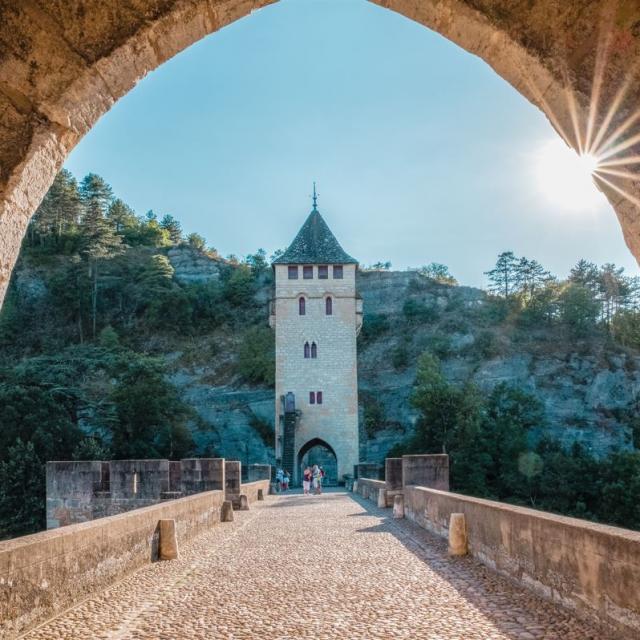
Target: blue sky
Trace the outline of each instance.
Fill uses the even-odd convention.
[[[346,250],[365,264],[389,260],[399,269],[436,261],[446,263],[463,284],[484,285],[484,273],[503,249],[536,259],[562,277],[581,256],[599,262],[613,261],[638,274],[637,265],[625,245],[614,213],[602,199],[587,210],[566,210],[547,198],[534,171],[537,150],[557,136],[542,114],[481,61],[426,28],[363,0],[286,0],[252,14],[199,42],[154,71],[114,106],[74,150],[65,165],[79,178],[92,170],[111,182],[115,192],[141,214],[150,209],[178,217],[186,232],[197,231],[223,254],[244,255],[262,247],[270,253],[289,244],[309,211],[312,180],[317,180],[321,212]]]

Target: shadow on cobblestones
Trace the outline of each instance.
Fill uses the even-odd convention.
[[[380,509],[371,502],[353,494],[348,495],[366,511],[348,514],[352,517],[377,515],[380,519],[378,524],[358,529],[359,534],[391,534],[422,563],[444,580],[465,600],[484,615],[507,638],[516,640],[533,639],[594,640],[614,640],[614,636],[600,625],[576,619],[571,612],[539,596],[491,570],[470,556],[453,558],[448,555],[447,542],[410,521],[393,519],[390,509]]]
[[[570,613],[521,589],[469,558],[449,559],[444,542],[408,521],[391,519],[390,512],[345,492],[333,490],[320,496],[304,496],[299,493],[268,497],[251,505],[251,511],[237,511],[233,522],[219,524],[180,549],[178,560],[152,563],[101,593],[97,593],[25,636],[30,640],[277,640],[309,638],[325,640],[605,640],[608,635],[575,619]]]

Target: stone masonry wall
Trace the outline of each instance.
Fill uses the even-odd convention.
[[[104,589],[131,572],[157,558],[158,524],[159,519],[175,519],[179,543],[192,538],[220,521],[220,511],[224,496],[223,491],[211,491],[113,516],[0,542],[0,640],[9,640],[94,593]]]
[[[108,462],[90,461],[62,461],[48,462],[46,466],[46,487],[47,529],[89,521],[126,512],[192,494],[214,490],[225,490],[225,459],[212,459],[202,458],[177,461],[159,460],[116,460]]]
[[[594,619],[619,631],[620,637],[637,639],[640,635],[640,591],[637,587],[637,578],[640,573],[640,533],[528,509],[417,486],[404,486],[404,504],[406,517],[438,535],[447,536],[451,513],[464,513],[470,553],[491,568],[527,586],[543,596],[571,608],[584,617]]]
[[[328,279],[320,280],[317,276],[317,265],[314,265],[314,278],[309,280],[302,279],[302,267],[297,280],[288,280],[287,265],[275,266],[276,393],[275,412],[279,415],[280,396],[290,392],[295,393],[296,407],[301,413],[295,437],[296,461],[293,477],[294,481],[298,481],[297,457],[301,448],[311,440],[319,438],[328,444],[337,455],[338,477],[351,472],[358,459],[358,405],[356,339],[357,323],[355,277],[355,265],[344,265],[344,279],[333,279],[331,266]],[[316,342],[318,350],[317,358],[304,358],[304,342]],[[309,391],[323,391],[323,404],[310,405]],[[325,300],[328,295],[333,298],[333,313],[328,317],[325,312]],[[299,315],[298,301],[302,295],[306,300],[306,315]]]

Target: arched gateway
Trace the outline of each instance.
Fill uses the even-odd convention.
[[[276,457],[283,468],[291,473],[295,483],[300,481],[300,463],[313,444],[323,444],[336,458],[336,482],[352,470],[358,459],[358,403],[356,337],[362,323],[362,302],[356,293],[356,277],[357,261],[343,250],[317,209],[315,190],[313,209],[296,237],[284,254],[274,260],[275,290],[271,309],[270,324],[276,331],[276,369],[275,392]]]
[[[339,480],[337,466],[337,457],[333,447],[325,441],[319,438],[314,438],[303,445],[300,449],[297,456],[297,471],[300,476],[306,466],[312,466],[316,464],[322,467],[325,472],[324,484],[329,486],[337,484]]]

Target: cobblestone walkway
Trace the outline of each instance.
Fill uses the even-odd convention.
[[[31,640],[40,639],[238,639],[307,638],[316,640],[355,639],[503,640],[524,639],[603,640],[608,636],[575,620],[566,612],[514,587],[469,558],[449,559],[443,542],[409,522],[390,520],[390,510],[383,511],[344,492],[333,492],[320,497],[296,495],[272,498],[252,506],[250,512],[235,512],[235,522],[218,525],[181,550],[180,560],[154,563],[25,636]]]

